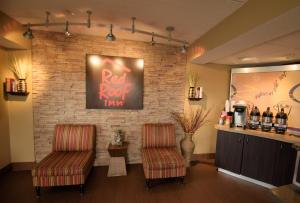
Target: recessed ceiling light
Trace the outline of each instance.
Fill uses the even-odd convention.
[[[257,57],[241,57],[240,60],[243,61],[252,61],[257,60]]]
[[[63,13],[53,13],[53,16],[57,18],[64,18],[67,16]]]

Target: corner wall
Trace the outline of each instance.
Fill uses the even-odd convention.
[[[8,96],[9,127],[10,135],[11,161],[12,163],[29,162],[34,162],[34,150],[33,127],[33,120],[32,97],[33,95],[32,88],[31,51],[21,50],[23,51],[8,51],[8,54],[14,56],[18,59],[28,58],[29,62],[29,66],[28,68],[29,74],[27,80],[27,90],[30,94],[26,97],[14,96]],[[14,78],[14,76],[10,70],[6,77],[10,77]]]
[[[187,109],[189,104],[193,108],[201,107],[206,110],[210,109],[211,111],[208,117],[208,123],[200,128],[195,134],[193,139],[195,144],[195,149],[194,154],[206,154],[215,153],[216,139],[216,131],[214,128],[214,126],[218,121],[219,116],[225,105],[225,102],[229,95],[230,77],[230,67],[226,65],[211,64],[207,64],[201,65],[188,63],[186,78],[186,85],[185,98],[189,97],[188,96],[189,83],[188,80],[189,70],[191,69],[197,71],[200,75],[198,86],[203,86],[203,99],[199,101],[189,101],[187,98],[185,101],[185,110]]]
[[[5,76],[7,73],[7,66],[8,62],[7,57],[8,56],[7,51],[0,48],[0,169],[10,164],[11,163],[10,150],[10,146],[9,125],[8,106],[7,102],[4,97],[3,84],[5,81]]]

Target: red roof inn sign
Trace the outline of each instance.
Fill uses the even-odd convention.
[[[144,63],[143,59],[123,57],[106,56],[91,54],[87,54],[86,59],[86,107],[89,109],[143,109],[143,69]]]

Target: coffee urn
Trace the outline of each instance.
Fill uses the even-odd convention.
[[[275,126],[275,132],[279,134],[284,134],[286,132],[287,128],[287,121],[288,117],[286,113],[284,113],[284,108],[281,108],[281,111],[276,114],[274,128]]]
[[[260,118],[260,114],[259,110],[257,106],[256,106],[251,110],[250,115],[249,128],[254,130],[258,129],[259,125]]]
[[[267,107],[267,110],[263,112],[262,116],[262,120],[261,127],[262,131],[267,132],[271,131],[272,127],[272,124],[273,114],[270,110],[270,107]]]

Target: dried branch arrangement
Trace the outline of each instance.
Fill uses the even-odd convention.
[[[192,109],[189,105],[189,110],[184,113],[173,112],[171,113],[174,120],[180,124],[182,128],[185,133],[190,133],[194,134],[200,127],[204,125],[207,121],[206,119],[210,112],[210,110],[203,110],[203,108],[199,107],[196,109]]]
[[[189,81],[190,87],[195,87],[197,82],[198,82],[200,76],[198,71],[190,69],[189,72],[189,76],[188,74],[189,78]]]
[[[29,73],[28,68],[30,64],[29,65],[29,60],[26,58],[22,58],[18,59],[14,56],[10,56],[9,58],[10,60],[10,64],[9,69],[15,74],[18,79],[25,79],[27,78]]]

